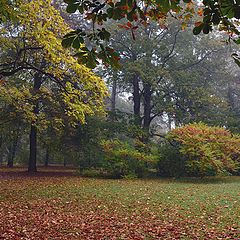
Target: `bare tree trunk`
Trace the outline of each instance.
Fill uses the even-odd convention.
[[[7,166],[11,168],[12,166],[13,168],[14,163],[15,155],[16,157],[17,146],[18,144],[20,131],[18,130],[20,130],[20,126],[18,126],[17,132],[15,137],[14,135],[13,142],[10,144],[9,149],[8,157],[7,160],[8,158]]]
[[[151,97],[152,93],[151,92],[151,88],[150,84],[145,84],[144,87],[144,119],[143,126],[147,133],[149,133],[149,131],[151,120]]]
[[[44,166],[47,167],[49,163],[49,147],[47,147],[46,150],[45,159]]]
[[[37,170],[37,165],[36,167],[37,159],[37,128],[34,121],[33,121],[31,125],[29,138],[30,144],[30,150],[29,159],[28,172],[36,172]],[[36,94],[40,88],[42,83],[42,77],[41,73],[36,73],[34,77],[34,80],[33,93]],[[38,100],[36,100],[34,109],[33,111],[36,116],[39,112],[39,104]]]
[[[3,161],[3,148],[2,150],[3,146],[3,137],[4,136],[0,135],[0,167],[2,165]]]
[[[64,157],[64,161],[63,164],[65,168],[67,165],[67,159],[65,155]]]
[[[11,143],[10,146],[8,148],[7,162],[7,166],[10,168],[14,167],[13,166],[13,159],[12,155],[13,147]]]
[[[32,124],[31,127],[29,138],[30,142],[30,151],[29,160],[28,171],[31,172],[36,172],[37,170],[36,164],[37,154],[37,128],[36,126]]]
[[[115,77],[113,80],[112,86],[111,99],[111,111],[112,115],[110,116],[112,116],[112,120],[114,120],[115,119],[116,105],[117,87],[117,81]]]
[[[140,113],[141,101],[141,97],[139,83],[139,78],[136,74],[133,79],[133,94],[134,110],[134,118],[135,124],[141,126],[141,117]]]

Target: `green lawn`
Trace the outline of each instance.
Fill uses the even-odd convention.
[[[110,180],[81,178],[73,175],[39,173],[34,176],[29,176],[20,172],[16,174],[0,174],[0,239],[102,239],[233,239],[240,239],[240,177],[233,177],[214,179],[206,179],[202,180],[196,179],[175,180],[171,179],[157,180]]]

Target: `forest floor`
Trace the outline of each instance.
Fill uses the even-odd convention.
[[[51,168],[41,168],[37,174],[27,174],[25,169],[17,168],[12,169],[0,168],[0,239],[10,240],[66,240],[77,239],[81,240],[90,239],[102,240],[127,239],[143,240],[160,239],[166,240],[175,239],[240,239],[240,177],[230,177],[210,179],[186,179],[176,180],[172,179],[134,180],[115,180],[82,178],[76,175],[76,171],[70,167],[66,169],[50,167]]]

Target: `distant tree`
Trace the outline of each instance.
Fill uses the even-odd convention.
[[[187,29],[183,32],[179,32],[181,27],[177,22],[172,22],[167,29],[155,24],[150,25],[137,31],[136,36],[136,41],[132,39],[131,35],[124,30],[112,30],[111,46],[119,52],[121,57],[121,67],[118,71],[107,68],[99,73],[113,84],[116,81],[120,89],[127,94],[132,101],[135,120],[135,124],[143,127],[148,133],[151,124],[155,119],[164,117],[178,125],[195,121],[204,121],[213,124],[219,124],[224,125],[226,122],[226,111],[228,107],[227,100],[215,89],[219,82],[226,85],[223,81],[230,75],[225,67],[229,61],[226,59],[227,51],[224,44],[221,44],[219,38],[199,37],[195,37]]]

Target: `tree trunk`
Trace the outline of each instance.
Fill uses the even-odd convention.
[[[31,127],[29,138],[30,142],[30,151],[29,160],[28,171],[31,172],[36,172],[37,170],[36,164],[37,154],[37,128],[36,126],[32,124]]]
[[[28,167],[28,172],[36,172],[37,170],[37,165],[36,167],[37,159],[37,128],[35,124],[35,121],[33,121],[31,125],[30,134],[29,136],[30,146],[29,162]],[[42,82],[42,76],[40,72],[36,73],[34,77],[33,96],[36,95],[41,86]],[[39,103],[38,99],[36,99],[35,106],[33,111],[36,117],[38,115],[39,111]]]
[[[20,130],[20,122],[18,122],[17,125],[17,129],[13,131],[12,142],[9,147],[8,150],[9,148],[7,160],[8,161],[7,164],[8,167],[13,167],[14,161],[16,155],[18,143],[20,136],[21,131]]]
[[[168,114],[167,118],[169,119],[167,121],[168,131],[171,131],[172,127],[172,118],[170,114]]]
[[[67,164],[67,159],[65,155],[64,157],[64,161],[63,164],[65,168]]]
[[[8,148],[7,163],[7,167],[12,168],[13,166],[13,159],[12,154],[13,148],[12,143]]]
[[[233,91],[233,87],[229,85],[228,87],[228,91],[227,95],[228,97],[228,101],[231,109],[232,111],[235,107],[235,104]]]
[[[134,111],[134,118],[135,124],[141,126],[141,118],[140,113],[141,101],[141,97],[139,83],[139,77],[136,75],[135,74],[133,81],[133,95]]]
[[[47,167],[49,163],[49,148],[48,147],[46,148],[45,161],[44,166]]]
[[[2,150],[3,146],[3,138],[1,134],[0,137],[0,165],[2,165],[3,161],[3,148]]]
[[[115,77],[112,84],[111,100],[111,119],[114,120],[115,120],[116,116],[115,117],[116,108],[116,104],[117,88],[117,81]]]
[[[3,153],[4,152],[0,151],[0,167],[3,163]]]
[[[151,121],[151,93],[152,95],[151,91],[151,87],[150,84],[145,84],[144,87],[144,118],[143,127],[148,135]]]
[[[16,154],[17,147],[18,141],[18,136],[12,141],[14,142],[10,145],[9,149],[8,158],[7,166],[11,168],[12,166],[13,168],[14,161]]]

